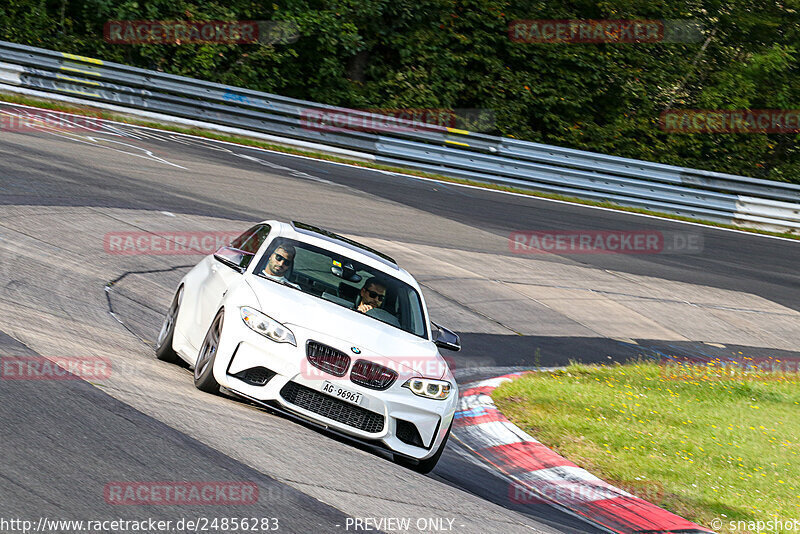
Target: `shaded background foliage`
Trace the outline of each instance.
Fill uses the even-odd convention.
[[[616,155],[777,180],[800,183],[800,134],[667,134],[658,128],[659,113],[669,108],[706,109],[800,109],[800,0],[576,0],[561,2],[538,0],[281,0],[273,2],[250,0],[0,0],[0,39],[106,59],[147,68],[341,106],[361,108],[492,108],[497,118],[495,134]],[[615,44],[533,44],[512,42],[508,37],[508,23],[517,19],[633,19],[701,19],[706,29],[707,47],[701,43]],[[103,26],[107,20],[266,20],[295,22],[302,37],[293,44],[211,45],[112,45],[103,41]]]

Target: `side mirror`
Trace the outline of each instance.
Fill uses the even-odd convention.
[[[243,274],[252,259],[253,255],[254,254],[227,246],[223,246],[214,253],[214,258],[224,264]]]
[[[455,332],[433,322],[431,322],[433,338],[434,343],[439,347],[447,350],[456,351],[461,351],[460,337]]]

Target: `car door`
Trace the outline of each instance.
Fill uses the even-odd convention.
[[[195,347],[199,347],[211,322],[219,309],[224,298],[232,286],[240,281],[259,248],[269,233],[270,229],[269,225],[260,224],[253,227],[238,237],[228,246],[220,247],[208,261],[207,268],[200,278],[198,291],[197,308],[197,328],[192,329],[194,333],[194,338],[189,340]]]

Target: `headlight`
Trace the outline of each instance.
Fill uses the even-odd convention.
[[[402,387],[410,389],[415,395],[436,400],[444,400],[449,396],[452,385],[447,381],[423,378],[412,378],[405,382]]]
[[[264,314],[252,308],[246,307],[241,307],[241,317],[245,324],[254,331],[278,343],[289,343],[297,347],[296,341],[293,333],[287,327]]]

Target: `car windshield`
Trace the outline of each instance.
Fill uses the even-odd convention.
[[[355,313],[360,313],[425,339],[427,334],[421,300],[417,291],[409,285],[383,272],[328,250],[292,239],[278,238],[271,243],[254,270],[254,274],[292,287],[303,292],[344,307]]]

